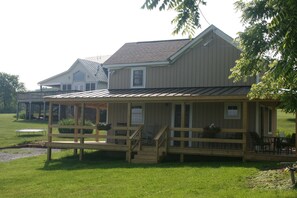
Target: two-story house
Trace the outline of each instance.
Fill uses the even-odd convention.
[[[94,149],[126,152],[126,159],[130,162],[158,162],[166,155],[171,154],[180,155],[180,161],[184,161],[184,156],[195,155],[241,157],[246,160],[255,158],[255,153],[250,150],[251,141],[249,133],[253,131],[258,137],[271,136],[276,132],[276,107],[279,101],[267,100],[249,100],[247,96],[252,84],[257,82],[257,78],[251,78],[244,82],[233,83],[229,77],[231,68],[235,66],[235,62],[240,56],[240,50],[231,37],[212,25],[193,39],[172,40],[126,43],[102,65],[108,69],[108,89],[52,96],[45,99],[52,104],[67,103],[75,106],[77,110],[77,119],[84,120],[84,112],[86,108],[97,108],[97,125],[100,105],[108,104],[108,122],[112,127],[106,135],[100,135],[100,130],[96,128],[96,134],[90,135],[78,134],[78,129],[87,128],[85,126],[77,124],[73,142],[65,143],[49,141],[47,144],[49,148],[48,160],[51,156],[51,148],[70,148],[81,149],[81,158],[84,149],[90,148]],[[52,133],[52,120],[49,124],[49,137],[62,136]],[[86,142],[85,138],[96,138],[94,142]],[[104,137],[104,142],[97,141]],[[79,145],[77,137],[81,137]]]
[[[26,117],[27,119],[36,118],[46,118],[47,111],[48,105],[43,98],[44,96],[60,94],[64,93],[86,91],[91,90],[102,89],[107,88],[107,70],[102,67],[102,63],[111,56],[97,56],[84,59],[77,59],[68,70],[48,78],[37,83],[40,85],[40,90],[21,93],[18,93],[18,99],[17,112],[19,112],[22,105],[25,106]],[[56,110],[55,114],[56,119],[58,119],[65,114],[65,106],[60,105],[55,108]]]

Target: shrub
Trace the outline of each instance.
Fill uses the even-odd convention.
[[[68,126],[74,126],[75,124],[75,123],[74,119],[70,119],[72,118],[68,119],[63,119],[58,122],[59,125]],[[59,133],[74,133],[74,129],[72,128],[58,128]],[[93,129],[83,129],[83,133],[85,134],[89,134],[93,133]],[[94,125],[90,120],[86,120],[85,122],[85,126],[94,126]]]

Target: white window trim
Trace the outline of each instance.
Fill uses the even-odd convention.
[[[144,67],[138,67],[134,68],[131,68],[130,81],[130,88],[145,88],[146,80],[146,68]],[[133,72],[136,70],[142,70],[143,72],[143,85],[141,86],[133,86]]]
[[[232,102],[234,103],[224,103],[224,119],[241,119],[241,103],[237,102]],[[229,116],[227,112],[228,110],[229,105],[230,106],[237,106],[238,111],[238,115],[236,116]]]
[[[130,112],[131,110],[131,125],[140,125],[144,124],[145,116],[145,105],[142,103],[138,103],[140,104],[134,103],[136,104],[132,104],[131,107]],[[138,123],[133,123],[132,116],[133,116],[132,111],[133,107],[137,107],[135,106],[141,106],[142,110],[142,121]]]

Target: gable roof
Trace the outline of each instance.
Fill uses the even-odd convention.
[[[121,48],[112,55],[108,60],[104,62],[103,66],[114,65],[137,64],[139,67],[139,63],[160,63],[167,62],[169,57],[175,53],[191,40],[187,39],[181,39],[179,40],[174,40],[154,41],[142,42],[128,43],[124,44]]]
[[[101,64],[100,63],[87,60],[83,59],[77,59],[72,65],[69,69],[63,72],[46,79],[37,83],[41,85],[44,84],[45,84],[49,81],[61,76],[68,73],[69,72],[78,64],[76,63],[80,63],[85,66],[86,70],[91,74],[92,74],[96,77],[98,81],[105,82],[107,82],[107,78],[106,74],[103,69]]]
[[[232,38],[219,29],[213,25],[211,25],[192,40],[188,39],[172,40],[157,41],[153,41],[130,43],[126,43],[106,61],[103,64],[104,67],[109,68],[117,67],[134,66],[162,65],[169,64],[175,62],[178,58],[196,45],[202,42],[210,42],[203,39],[210,39],[208,38],[204,38],[207,34],[212,32],[219,36],[227,42],[235,47],[237,47]]]

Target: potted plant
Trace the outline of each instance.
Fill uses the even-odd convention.
[[[220,127],[216,127],[214,123],[210,124],[210,125],[203,128],[203,137],[205,137],[209,138],[214,137],[216,133],[220,132],[221,128],[220,130]]]
[[[97,129],[100,130],[106,130],[106,131],[111,129],[111,124],[105,123],[100,123],[98,124],[97,125]]]

